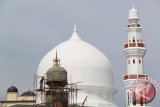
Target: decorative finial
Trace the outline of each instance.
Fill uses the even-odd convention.
[[[58,59],[57,54],[57,49],[56,52],[56,61]]]
[[[53,59],[54,63],[54,66],[60,66],[59,62],[61,61],[58,59],[57,53],[57,49],[56,51],[56,56],[54,60]]]
[[[133,4],[133,8],[131,9],[135,9],[134,2]]]
[[[74,32],[77,32],[77,25],[75,23],[74,28]]]
[[[79,37],[77,30],[77,25],[75,23],[74,28],[74,30],[72,35],[70,39],[71,40],[81,40]]]

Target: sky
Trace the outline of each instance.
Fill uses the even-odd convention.
[[[134,2],[135,8],[139,10],[140,17],[141,19],[140,23],[143,28],[142,36],[146,45],[147,51],[146,55],[144,59],[144,72],[160,84],[159,72],[160,68],[159,64],[160,62],[160,57],[159,59],[160,52],[159,48],[160,44],[159,39],[160,41],[160,20],[160,0],[0,0],[0,98],[2,101],[5,97],[5,94],[8,88],[12,85],[16,86],[18,89],[20,94],[33,88],[34,79],[34,75],[36,74],[39,63],[45,54],[50,50],[60,43],[69,39],[72,34],[74,25],[76,22],[79,34],[81,38],[96,47],[106,55],[109,59],[112,65],[113,70],[114,74],[114,86],[118,91],[115,96],[115,104],[119,107],[124,107],[125,103],[125,91],[123,83],[123,75],[127,74],[126,59],[123,52],[123,45],[127,37],[125,30],[128,23],[128,12],[132,7]],[[157,94],[155,100],[149,104],[153,107],[158,107],[160,104],[160,90],[157,90]]]

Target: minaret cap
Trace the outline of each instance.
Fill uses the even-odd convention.
[[[129,14],[129,19],[134,18],[138,18],[139,17],[138,12],[137,8],[136,10],[134,5],[133,3],[133,7],[134,8],[130,9]]]
[[[128,17],[129,23],[138,23],[139,19],[138,11],[139,10],[135,9],[135,7],[133,3],[133,8],[129,10],[129,19]]]

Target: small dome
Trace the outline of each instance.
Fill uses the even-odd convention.
[[[67,71],[62,67],[58,66],[54,66],[52,67],[48,70],[46,74],[47,74],[47,83],[51,82],[52,81],[59,82],[57,83],[62,82],[62,85],[66,85],[67,83]]]
[[[35,93],[31,91],[29,91],[22,93],[21,96],[35,96]]]
[[[51,67],[47,72],[47,77],[49,75],[53,76],[53,79],[56,80],[67,80],[67,72],[63,67],[57,66],[53,66],[55,67]],[[48,77],[48,79],[52,79],[50,78]]]
[[[7,92],[18,92],[18,89],[14,86],[12,86],[8,88]]]

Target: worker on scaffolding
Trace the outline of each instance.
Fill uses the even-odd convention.
[[[43,90],[43,85],[44,77],[42,77],[40,81],[40,90]]]

